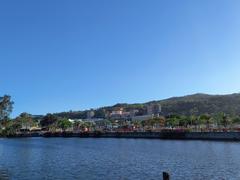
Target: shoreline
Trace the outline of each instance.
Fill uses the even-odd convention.
[[[83,138],[122,138],[143,139],[155,139],[176,140],[202,140],[223,141],[240,141],[240,132],[83,132],[79,133],[69,132],[47,132],[43,133],[24,133],[13,135],[5,136],[0,136],[0,138],[17,138],[36,137],[51,138],[55,137],[68,138],[74,137]]]
[[[43,134],[43,137],[47,138],[56,137],[62,137],[66,138],[70,137],[89,138],[124,138],[145,139],[156,139],[177,140],[205,140],[226,141],[240,141],[240,132],[107,132],[103,133],[47,133]]]

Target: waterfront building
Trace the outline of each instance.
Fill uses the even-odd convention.
[[[32,132],[41,132],[42,128],[38,127],[31,127],[30,130]]]
[[[22,123],[21,126],[20,130],[21,132],[30,131],[31,127],[31,124],[29,123]]]

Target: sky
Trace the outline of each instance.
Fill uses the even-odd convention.
[[[74,110],[82,110],[121,103],[137,103],[163,99],[171,97],[197,93],[220,94],[238,93],[240,88],[240,10],[240,1],[234,0],[110,0],[3,0],[0,3],[0,96],[7,94],[11,95],[14,102],[14,110],[12,116],[16,116],[22,112],[27,112],[33,114],[42,114]]]

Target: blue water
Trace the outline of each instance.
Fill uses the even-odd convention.
[[[107,180],[118,179],[122,180],[133,179],[161,179],[163,170],[171,173],[171,179],[187,179],[191,180],[210,179],[227,179],[240,179],[240,143],[234,142],[193,141],[154,140],[144,139],[98,139],[90,138],[86,139],[76,138],[24,138],[20,139],[0,139],[0,179],[19,179],[23,180],[42,179],[100,179]]]

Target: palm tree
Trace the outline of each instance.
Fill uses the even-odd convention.
[[[211,121],[210,123],[211,116],[208,115],[208,114],[204,114],[200,116],[199,119],[200,124],[204,124],[205,125],[208,130],[210,126]]]
[[[179,118],[176,116],[170,116],[167,121],[168,121],[168,124],[173,128],[179,126]]]

